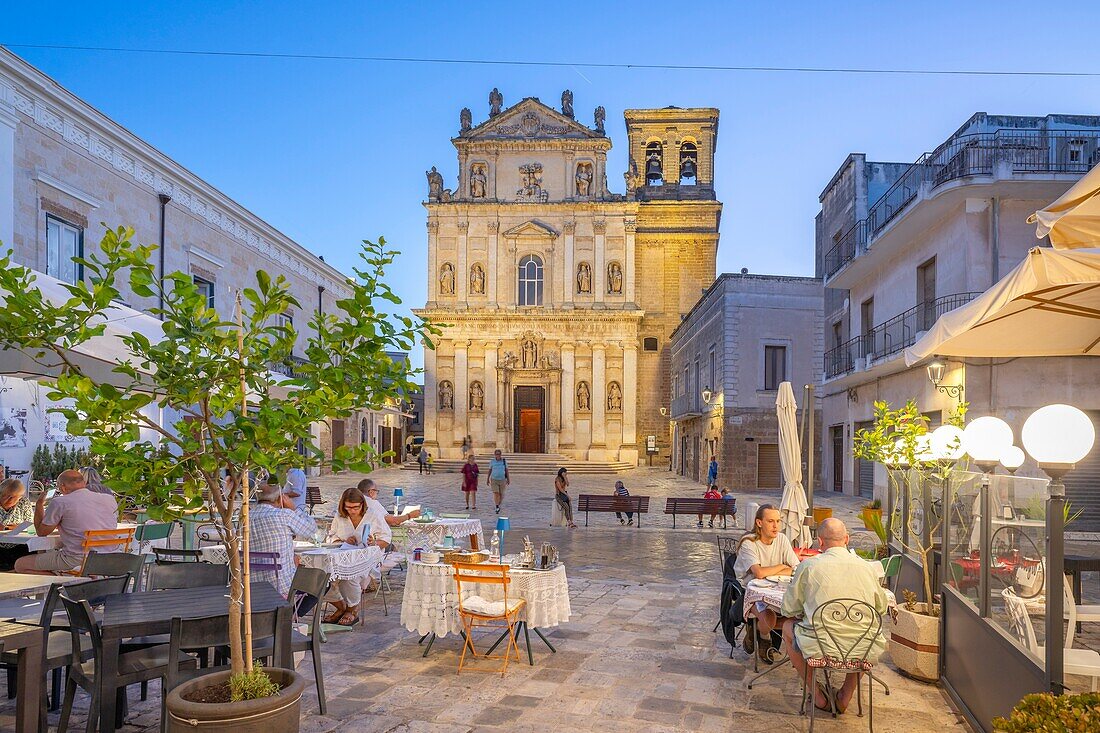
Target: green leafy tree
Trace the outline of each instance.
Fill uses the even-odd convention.
[[[247,612],[240,551],[247,540],[247,522],[238,530],[233,521],[238,511],[246,514],[250,471],[271,473],[288,464],[369,470],[379,457],[369,446],[339,446],[327,458],[311,441],[312,423],[349,417],[358,409],[379,408],[413,391],[409,366],[386,355],[386,351],[410,349],[419,337],[431,348],[430,336],[439,331],[420,318],[388,313],[384,308],[401,302],[384,281],[385,270],[397,257],[382,239],[364,242],[361,267],[345,285],[350,294],[329,313],[313,313],[307,339],[276,318],[290,309],[301,309],[283,277],[256,271],[256,284],[237,293],[235,314],[229,319],[210,308],[189,275],[175,271],[158,280],[152,258],[154,247],[134,244],[132,228],[108,229],[97,250],[79,261],[87,277],[67,287],[71,297],[63,306],[50,303],[34,285],[35,273],[12,262],[10,253],[0,260],[0,296],[4,301],[0,348],[16,348],[61,371],[48,397],[66,402],[52,409],[66,416],[70,433],[89,438],[91,454],[101,460],[107,484],[125,501],[145,507],[153,517],[166,518],[206,507],[228,549],[230,560],[229,628],[233,674],[252,672],[251,638],[241,631],[242,611]],[[129,354],[117,362],[110,379],[94,380],[72,356],[71,348],[102,334],[124,281],[136,296],[164,302],[150,311],[162,320],[163,338],[153,339],[137,331],[122,337]],[[174,424],[161,425],[143,410],[153,404],[180,417]],[[304,364],[291,359],[298,343],[304,344]],[[280,376],[274,369],[293,365],[293,377]],[[297,455],[300,442],[307,446],[307,456]]]

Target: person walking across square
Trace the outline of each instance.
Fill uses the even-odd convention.
[[[506,460],[502,457],[502,450],[496,449],[490,463],[487,481],[487,485],[491,488],[494,499],[496,513],[499,515],[505,491],[510,482],[510,477]]]
[[[418,471],[419,474],[424,474],[427,464],[427,458],[428,454],[427,451],[422,448],[417,455]]]
[[[717,484],[718,470],[718,463],[716,457],[712,456],[709,463],[708,468],[707,480],[706,482],[708,486],[713,486]]]
[[[469,454],[462,468],[463,480],[462,489],[466,503],[466,510],[476,510],[476,497],[479,468],[476,462],[474,455]],[[474,505],[471,507],[471,500]]]

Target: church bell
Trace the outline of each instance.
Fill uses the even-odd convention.
[[[646,169],[646,177],[647,181],[660,180],[663,178],[661,161],[659,156],[655,153],[653,153],[647,158]]]
[[[685,157],[681,164],[681,176],[684,178],[696,178],[697,172],[697,168],[695,160],[693,157]]]

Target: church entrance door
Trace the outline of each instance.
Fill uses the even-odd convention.
[[[515,412],[514,427],[514,439],[517,452],[524,453],[539,453],[544,452],[545,438],[543,414],[545,405],[543,388],[536,386],[516,386],[514,400]]]

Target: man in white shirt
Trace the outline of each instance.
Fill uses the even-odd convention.
[[[388,512],[382,504],[377,499],[379,491],[377,486],[373,480],[369,479],[363,479],[357,484],[357,488],[368,498],[368,509],[373,499],[373,504],[382,514],[384,522],[390,527],[398,526],[411,519],[414,519],[421,516],[421,511],[417,509],[410,511],[406,510],[403,514],[398,515]],[[369,493],[373,490],[373,494]]]
[[[83,544],[86,530],[112,530],[117,528],[118,508],[114,495],[109,493],[98,493],[88,490],[85,478],[79,471],[71,469],[58,474],[58,492],[46,507],[47,493],[43,492],[36,502],[33,519],[36,535],[45,537],[57,530],[61,541],[61,548],[20,557],[15,564],[15,572],[52,575],[56,572],[67,572],[80,568],[84,558]],[[102,547],[99,551],[111,551],[111,547]]]
[[[873,608],[881,616],[888,611],[887,597],[871,564],[847,550],[849,536],[845,525],[839,519],[831,518],[822,521],[817,533],[823,552],[803,563],[797,570],[783,598],[782,613],[787,619],[783,629],[784,640],[795,670],[810,684],[806,658],[819,658],[825,655],[833,656],[866,657],[867,661],[875,662],[885,649],[886,640],[880,624],[874,636],[868,632],[874,630],[874,621],[864,614],[833,615],[828,608],[824,614],[828,619],[829,632],[813,629],[812,624],[816,610],[831,600],[861,601]],[[843,686],[836,693],[835,702],[838,713],[845,711],[857,689],[860,673],[846,674]],[[822,710],[830,710],[830,703],[820,685],[814,692],[816,706]]]
[[[366,497],[367,516],[371,524],[371,534],[375,544],[384,549],[392,542],[392,533],[388,519],[391,516],[377,498],[379,491],[377,484],[372,479],[364,479],[359,482],[358,487]]]
[[[746,587],[750,580],[791,574],[800,562],[789,540],[781,531],[781,513],[770,504],[764,504],[759,507],[754,519],[754,529],[743,536],[738,545],[735,572],[742,585]],[[771,665],[770,651],[772,647],[770,633],[781,626],[782,618],[769,609],[755,609],[757,635],[754,641],[752,633],[746,633],[743,644],[747,653],[752,654],[755,649],[761,661]]]
[[[294,496],[293,500],[296,508],[306,508],[307,487],[306,486],[307,480],[305,472],[300,466],[293,466],[286,473],[286,480],[284,488],[285,494]]]

